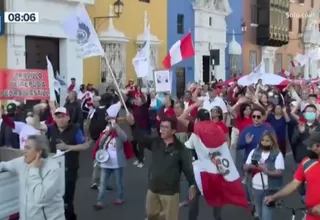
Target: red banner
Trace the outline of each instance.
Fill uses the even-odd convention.
[[[47,70],[28,69],[22,70],[18,70],[0,69],[0,100],[48,100],[50,96],[48,74]]]

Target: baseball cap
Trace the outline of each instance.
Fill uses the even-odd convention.
[[[309,137],[308,139],[303,142],[307,147],[310,147],[315,144],[320,144],[320,132],[316,131],[317,132],[312,132]]]
[[[56,115],[59,114],[69,115],[69,114],[66,108],[64,107],[60,107],[56,109],[54,114]]]
[[[206,109],[199,109],[197,115],[196,114],[196,119],[199,119],[201,121],[209,121],[211,120],[211,116],[209,111]]]
[[[17,105],[14,103],[9,103],[6,108],[8,113],[12,113],[16,111],[17,109]]]

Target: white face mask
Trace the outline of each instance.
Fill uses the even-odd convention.
[[[26,118],[26,123],[29,125],[33,125],[34,124],[34,120],[33,117],[29,116]]]

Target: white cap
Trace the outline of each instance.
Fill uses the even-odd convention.
[[[58,114],[62,114],[69,115],[69,114],[66,108],[64,107],[58,107],[55,111],[54,115],[55,113],[55,115]]]

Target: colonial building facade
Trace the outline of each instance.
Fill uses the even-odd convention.
[[[116,16],[114,5],[114,1],[108,0],[96,0],[94,5],[86,7],[90,16],[95,23],[95,27],[101,42],[106,52],[106,56],[120,86],[124,86],[129,79],[136,79],[136,74],[133,68],[132,60],[135,55],[146,39],[146,33],[148,24],[150,24],[151,34],[151,64],[153,68],[159,68],[162,66],[161,62],[167,51],[167,46],[166,42],[167,36],[167,1],[147,1],[139,0],[123,1],[123,9],[120,15]],[[105,77],[108,81],[112,82],[111,72],[107,66],[104,58],[95,57],[84,60],[84,82],[98,84],[100,81],[101,77]],[[152,78],[152,71],[150,71],[150,78]]]
[[[194,45],[196,54],[195,57],[195,81],[202,81],[207,82],[212,80],[213,78],[225,80],[226,76],[225,55],[225,50],[227,46],[226,38],[227,30],[226,17],[232,12],[228,0],[195,0],[193,4],[194,14]]]
[[[33,24],[6,24],[6,32],[4,36],[0,37],[0,48],[6,45],[5,49],[1,50],[5,55],[0,62],[1,67],[5,67],[11,69],[47,69],[46,55],[50,59],[55,70],[58,72],[67,80],[73,77],[76,78],[78,84],[82,84],[83,78],[82,58],[81,59],[76,41],[67,38],[61,26],[61,22],[68,16],[75,11],[80,1],[47,1],[43,0],[37,1],[29,0],[13,1],[7,0],[2,2],[4,3],[3,7],[5,11],[15,11],[38,12],[40,18],[39,23]],[[85,0],[84,3],[93,4],[94,0]]]
[[[192,4],[183,0],[176,0],[172,1],[168,1],[167,10],[168,16],[167,25],[168,29],[167,34],[167,42],[168,40],[167,49],[168,51],[174,43],[190,32],[193,36],[194,40],[194,14]],[[194,81],[195,70],[194,69],[194,58],[190,58],[178,64],[173,66],[171,70],[172,74],[172,93],[179,97],[184,94],[186,83]]]
[[[319,18],[318,13],[320,6],[320,2],[311,0],[296,0],[270,1],[269,10],[265,5],[261,5],[265,1],[252,0],[242,1],[243,7],[242,15],[243,21],[247,28],[245,33],[240,37],[236,38],[242,47],[243,73],[248,75],[263,59],[267,72],[280,72],[283,68],[296,74],[302,74],[307,77],[316,75],[320,64],[314,63],[307,65],[302,68],[297,67],[291,68],[291,62],[297,53],[308,53],[312,48],[319,47]],[[227,26],[234,27],[237,21],[236,19],[230,19]],[[261,8],[267,11],[267,14],[262,15]],[[267,20],[258,19],[258,15],[266,18]],[[269,22],[268,26],[263,24]],[[239,15],[234,17],[239,19]],[[230,7],[239,7],[233,5]]]

